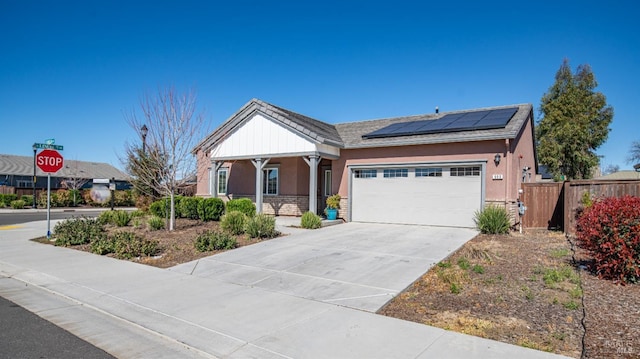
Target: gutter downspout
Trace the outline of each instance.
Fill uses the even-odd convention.
[[[510,143],[509,138],[505,139],[505,160],[506,164],[505,177],[505,194],[504,198],[505,204],[505,210],[506,208],[508,212],[509,210],[508,205],[509,199],[508,199],[510,180],[509,182],[510,174],[510,158],[509,154],[510,150]]]

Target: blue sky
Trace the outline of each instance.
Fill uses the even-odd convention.
[[[540,99],[554,81],[554,75],[566,57],[574,70],[579,64],[589,64],[615,113],[608,141],[598,150],[603,166],[618,165],[623,169],[632,169],[625,161],[633,140],[640,140],[637,106],[640,96],[640,6],[634,1],[560,1],[502,2],[452,1],[432,3],[427,1],[244,1],[49,1],[1,0],[0,5],[0,154],[32,155],[31,144],[53,138],[64,147],[64,158],[109,163],[122,168],[119,158],[124,152],[124,143],[139,141],[122,114],[137,109],[142,95],[173,84],[178,90],[194,89],[210,126],[201,132],[205,136],[253,97],[331,123],[426,113],[438,106],[443,111],[532,102],[538,119]]]

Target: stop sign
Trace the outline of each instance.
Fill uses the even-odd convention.
[[[49,173],[55,173],[63,167],[63,158],[60,153],[54,150],[46,149],[37,154],[36,159],[37,166],[44,172]]]

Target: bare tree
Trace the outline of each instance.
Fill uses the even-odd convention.
[[[126,158],[128,171],[140,185],[170,198],[169,230],[173,230],[175,226],[175,196],[180,188],[184,186],[187,179],[195,175],[196,171],[195,160],[191,153],[191,149],[196,145],[204,125],[204,115],[196,112],[196,97],[194,92],[190,90],[183,94],[178,94],[172,86],[164,89],[159,89],[154,96],[145,95],[140,104],[140,114],[134,111],[125,115],[126,120],[138,135],[145,140],[142,146],[126,144]],[[143,125],[148,131],[143,136]]]
[[[77,195],[79,191],[84,185],[90,181],[90,180],[84,177],[81,177],[80,173],[85,171],[80,170],[78,165],[79,165],[78,161],[75,161],[75,165],[71,171],[70,176],[65,178],[61,182],[62,186],[66,188],[71,190],[73,197],[73,203],[74,207],[77,206]]]
[[[629,152],[630,152],[627,159],[627,162],[631,164],[636,164],[640,163],[640,140],[633,142]]]

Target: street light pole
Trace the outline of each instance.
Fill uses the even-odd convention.
[[[148,129],[146,125],[144,123],[142,127],[141,127],[142,145],[142,150],[143,154],[146,154],[146,137],[148,133]]]
[[[36,208],[37,204],[36,197],[36,179],[37,181],[36,172],[36,156],[37,150],[36,145],[34,142],[33,149],[34,154],[33,161],[33,208]]]

